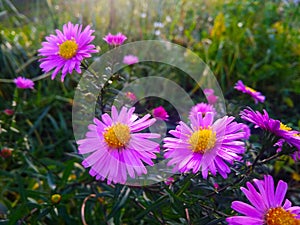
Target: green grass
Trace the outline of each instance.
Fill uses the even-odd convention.
[[[233,213],[229,205],[233,199],[244,198],[238,189],[247,181],[264,173],[272,173],[277,179],[284,179],[291,187],[288,197],[296,204],[300,205],[299,190],[299,164],[286,157],[261,165],[252,173],[219,194],[215,190],[213,184],[218,183],[222,187],[232,184],[236,177],[248,170],[245,164],[237,165],[237,171],[231,173],[226,181],[219,176],[203,180],[201,174],[176,175],[174,184],[170,187],[162,182],[151,186],[141,187],[129,187],[121,185],[111,185],[95,181],[81,165],[82,158],[78,154],[72,128],[72,106],[75,89],[80,78],[78,74],[68,75],[62,84],[59,78],[52,81],[48,75],[44,75],[39,67],[37,51],[46,36],[53,33],[68,21],[85,25],[92,24],[96,37],[93,43],[102,49],[98,56],[110,50],[102,39],[107,33],[123,32],[128,38],[127,42],[158,39],[168,41],[184,46],[196,53],[211,69],[218,81],[226,99],[227,113],[238,116],[239,111],[247,105],[254,107],[259,110],[267,109],[271,116],[298,130],[300,126],[299,114],[300,74],[300,6],[279,1],[232,0],[196,1],[177,0],[161,1],[118,0],[62,1],[55,0],[31,1],[28,5],[18,1],[2,0],[0,5],[0,123],[2,131],[0,135],[0,149],[6,147],[12,149],[12,156],[7,158],[0,157],[0,224],[82,224],[82,205],[85,209],[85,219],[87,224],[225,224],[225,217]],[[196,92],[191,95],[195,103],[202,99],[202,92],[196,88],[194,83],[181,71],[166,65],[158,65],[154,63],[144,63],[122,70],[119,77],[105,90],[103,106],[104,111],[108,111],[112,99],[121,87],[128,84],[137,78],[157,74],[171,79],[189,92],[195,88]],[[241,79],[246,84],[262,92],[266,97],[266,103],[255,106],[252,100],[233,89],[234,84]],[[167,103],[161,99],[152,98],[141,101],[137,107],[142,113],[149,112],[156,106],[163,105],[172,112],[169,127],[174,127],[178,116]],[[17,90],[12,80],[18,76],[23,76],[35,80],[35,90]],[[260,141],[254,138],[247,145],[249,152],[245,157],[245,161],[251,161],[261,145]],[[57,193],[63,197],[58,204],[51,202],[51,196]],[[12,117],[2,112],[7,108],[16,110]],[[161,22],[164,26],[160,28],[154,28],[154,22]],[[159,29],[160,35],[154,34]],[[96,111],[100,115],[103,111]]]

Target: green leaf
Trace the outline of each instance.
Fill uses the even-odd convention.
[[[67,182],[69,177],[71,173],[73,168],[74,168],[74,161],[72,160],[70,160],[67,164],[64,170],[64,171],[61,181],[61,186],[64,187]]]
[[[28,155],[24,154],[24,158],[27,163],[29,166],[31,168],[37,173],[39,174],[40,173],[38,169],[31,161],[27,156]]]
[[[16,225],[18,220],[22,219],[28,212],[29,214],[29,210],[25,207],[23,206],[25,205],[21,205],[19,206],[10,213],[8,217],[9,220],[8,225]]]
[[[51,106],[47,106],[36,120],[34,124],[31,128],[28,133],[28,135],[31,135],[32,133],[37,127],[40,123],[41,121],[47,114],[51,108]]]
[[[38,221],[41,221],[42,218],[46,216],[52,211],[52,207],[48,207],[46,208],[41,210],[41,211],[37,218]]]
[[[160,208],[162,204],[169,204],[169,202],[164,202],[164,200],[169,196],[165,195],[163,196],[162,196],[157,200],[155,202],[145,209],[135,217],[135,220],[139,220],[150,212],[156,209],[159,209]]]
[[[54,180],[53,174],[50,172],[48,172],[47,175],[47,182],[51,190],[54,190],[56,188],[56,184]]]
[[[286,104],[288,107],[293,108],[294,107],[294,103],[292,99],[288,97],[285,97],[283,100]]]
[[[129,196],[130,190],[130,188],[129,188],[125,186],[124,186],[120,192],[120,193],[117,199],[116,203],[113,207],[111,212],[110,213],[107,217],[107,221],[108,220],[114,217],[124,205],[127,200]]]

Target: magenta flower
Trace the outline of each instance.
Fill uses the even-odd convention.
[[[152,113],[155,118],[158,119],[166,121],[168,121],[169,116],[167,112],[164,108],[165,107],[160,106],[158,107],[153,109]]]
[[[5,159],[11,157],[12,153],[12,150],[8,148],[6,148],[4,147],[0,152],[0,156]]]
[[[126,55],[125,57],[124,55],[123,62],[124,64],[131,65],[139,62],[139,60],[137,56],[131,55]]]
[[[107,44],[114,46],[122,45],[123,43],[127,38],[126,36],[119,32],[120,33],[115,34],[117,35],[112,35],[111,33],[107,34],[103,39],[104,40],[108,43]]]
[[[293,153],[292,156],[292,157],[295,161],[300,160],[300,151],[297,151]]]
[[[203,91],[207,99],[209,104],[214,105],[218,100],[218,96],[215,96],[214,94],[214,90],[212,89],[204,89]]]
[[[245,140],[249,139],[250,135],[251,137],[251,131],[248,125],[244,124],[242,124],[243,128],[243,129],[245,133],[244,139],[247,139]]]
[[[200,113],[203,115],[201,116],[205,116],[206,113],[211,112],[215,114],[216,114],[216,110],[215,109],[212,105],[205,103],[199,103],[197,104],[191,108],[189,115],[189,117],[192,117],[196,119],[199,112]]]
[[[279,147],[278,150],[279,151],[281,150],[282,146],[285,142],[290,145],[295,146],[299,151],[300,153],[300,132],[293,130],[289,127],[285,125],[278,120],[273,120],[275,119],[270,118],[266,110],[263,110],[263,114],[257,111],[253,111],[250,107],[248,109],[244,109],[240,114],[242,119],[243,119],[252,123],[255,124],[254,128],[260,128],[267,131],[272,133],[279,138],[278,142],[274,145]]]
[[[14,83],[15,83],[17,88],[24,89],[33,89],[34,87],[34,82],[31,80],[24,77],[18,76],[20,77],[18,77],[14,79]]]
[[[3,111],[6,115],[10,116],[14,114],[16,112],[12,109],[6,109]]]
[[[95,176],[97,180],[103,180],[107,177],[107,183],[125,183],[127,179],[127,172],[130,177],[134,178],[136,173],[139,176],[147,173],[146,167],[145,167],[143,162],[149,165],[153,165],[152,159],[156,158],[155,153],[159,153],[159,144],[147,139],[160,138],[160,134],[150,133],[138,133],[141,131],[155,123],[156,119],[149,119],[150,115],[148,114],[139,120],[137,115],[133,114],[135,107],[128,109],[124,106],[119,113],[113,105],[110,117],[107,113],[102,115],[102,122],[95,117],[94,122],[95,123],[88,126],[89,130],[86,134],[85,139],[77,141],[79,145],[78,149],[80,154],[90,154],[83,160],[82,165],[86,168],[91,167],[89,172],[91,176]]]
[[[72,74],[73,70],[75,69],[77,73],[81,73],[81,69],[80,67],[82,59],[91,57],[91,53],[95,53],[99,51],[96,50],[94,45],[90,44],[95,37],[91,34],[95,31],[90,29],[90,26],[87,26],[82,32],[82,25],[74,25],[70,22],[67,24],[63,25],[63,32],[56,30],[56,35],[51,35],[46,37],[47,42],[42,43],[42,48],[38,50],[39,55],[45,57],[38,60],[41,62],[40,66],[44,72],[48,72],[54,69],[52,74],[51,79],[54,79],[60,70],[62,72],[61,81],[63,82],[65,77],[67,73]]]
[[[174,183],[175,181],[176,180],[172,177],[167,178],[164,182],[166,185],[170,185]]]
[[[241,158],[240,154],[245,153],[245,143],[240,139],[244,139],[245,135],[243,124],[234,122],[233,123],[234,117],[228,117],[226,116],[218,120],[213,123],[214,114],[211,112],[207,112],[204,117],[199,112],[197,118],[191,117],[191,127],[181,121],[175,130],[171,130],[169,133],[175,137],[168,137],[164,138],[164,148],[166,148],[165,158],[170,159],[168,163],[169,166],[174,165],[174,171],[179,171],[183,173],[190,171],[197,173],[200,169],[202,172],[202,176],[207,179],[209,171],[215,176],[218,171],[223,178],[227,178],[227,174],[230,173],[230,168],[225,162],[225,161],[231,164],[236,160],[240,160]]]
[[[218,183],[214,183],[213,185],[215,190],[218,190],[220,187]]]
[[[137,99],[135,94],[129,91],[125,93],[126,98],[130,100],[131,101],[135,101]]]
[[[239,201],[232,202],[232,209],[233,209],[244,216],[233,216],[226,219],[229,225],[300,225],[300,206],[292,206],[291,202],[288,199],[284,200],[288,187],[286,182],[280,180],[276,188],[274,186],[274,182],[273,177],[269,175],[265,175],[263,180],[253,179],[255,186],[248,182],[247,183],[247,188],[241,187],[242,191],[250,202],[250,204]]]
[[[259,92],[247,86],[246,87],[240,79],[236,84],[234,88],[237,90],[238,90],[249,95],[254,99],[256,105],[258,102],[262,102],[262,104],[265,100],[265,96],[264,96]]]

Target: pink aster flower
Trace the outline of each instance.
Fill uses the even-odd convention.
[[[285,140],[283,139],[279,139],[273,146],[279,147],[277,148],[277,152],[283,151],[282,150],[283,146],[285,142]],[[291,157],[292,157],[294,161],[296,161],[300,159],[300,152],[299,150],[297,151],[292,153]],[[298,134],[294,136],[298,136],[298,139],[300,134]],[[300,142],[300,139],[299,140]]]
[[[220,187],[218,183],[214,183],[213,185],[215,190],[218,190]]]
[[[139,62],[139,60],[137,56],[131,55],[126,55],[125,57],[124,55],[123,62],[124,64],[131,65]]]
[[[33,89],[34,87],[34,82],[31,80],[24,77],[18,76],[20,77],[18,77],[14,79],[14,83],[16,84],[17,88],[24,89]]]
[[[246,87],[240,79],[236,84],[234,88],[237,90],[238,90],[249,95],[254,99],[256,105],[258,102],[262,102],[262,104],[265,100],[265,96],[264,96],[259,92],[247,86]]]
[[[134,107],[128,109],[124,106],[119,113],[113,105],[110,117],[107,113],[102,115],[102,122],[95,117],[94,122],[95,123],[88,126],[89,130],[86,134],[85,139],[77,141],[79,145],[78,149],[80,154],[90,154],[83,160],[82,165],[86,168],[91,166],[90,175],[96,177],[97,180],[103,180],[107,177],[107,183],[125,183],[127,179],[127,172],[130,177],[134,178],[136,173],[139,176],[147,173],[146,167],[145,167],[143,162],[149,165],[153,165],[152,159],[156,158],[155,153],[159,153],[159,144],[148,139],[159,138],[160,134],[150,133],[138,133],[151,125],[157,120],[153,119],[149,119],[150,114],[145,115],[144,117],[140,119],[133,113],[135,109]]]
[[[107,34],[103,39],[104,40],[108,43],[107,44],[114,46],[122,45],[123,43],[127,38],[126,36],[119,32],[120,33],[115,34],[117,35],[112,35],[111,33]]]
[[[243,110],[240,114],[242,119],[243,119],[252,123],[255,124],[254,128],[260,128],[267,131],[272,133],[279,138],[278,142],[274,145],[279,147],[278,150],[279,151],[281,150],[283,143],[287,142],[286,143],[295,147],[300,151],[300,139],[299,132],[291,129],[291,128],[285,125],[281,122],[277,120],[270,118],[266,110],[263,110],[263,114],[257,111],[253,111],[249,106],[248,108]]]
[[[12,109],[6,109],[3,111],[6,115],[10,116],[14,114],[16,112]]]
[[[207,99],[209,104],[214,105],[218,100],[218,96],[215,96],[214,94],[214,90],[212,89],[204,89],[203,91]]]
[[[156,108],[154,108],[152,112],[154,117],[161,120],[168,121],[169,116],[167,112],[164,108],[165,107],[160,106]]]
[[[135,94],[129,91],[125,93],[126,98],[130,100],[131,101],[135,101],[137,99]]]
[[[241,187],[242,191],[250,202],[250,204],[240,201],[236,201],[232,202],[232,209],[233,209],[244,216],[233,216],[226,219],[229,225],[300,225],[300,206],[292,206],[291,202],[287,199],[285,199],[286,192],[288,187],[287,183],[281,180],[278,183],[276,189],[274,186],[274,182],[273,177],[269,175],[265,175],[264,180],[260,180],[254,179],[254,185],[247,181],[247,188]]]
[[[300,160],[300,151],[297,151],[293,153],[292,156],[292,157],[295,161]]]
[[[216,113],[215,109],[212,105],[205,103],[199,103],[197,104],[191,108],[189,115],[191,117],[197,118],[198,113],[201,113],[203,117],[206,113],[211,112],[215,114]]]
[[[167,180],[163,182],[167,185],[170,185],[174,183],[175,179],[172,177],[170,177],[166,179]]]
[[[249,137],[251,136],[251,131],[248,125],[244,124],[242,124],[243,129],[245,133],[244,139],[246,140],[250,138]]]
[[[165,158],[170,159],[168,163],[169,166],[174,165],[174,171],[179,171],[183,173],[190,171],[196,173],[201,170],[204,178],[207,179],[209,171],[215,176],[218,171],[223,178],[227,178],[227,174],[230,173],[230,168],[225,161],[231,164],[236,160],[240,160],[241,158],[240,154],[245,153],[245,143],[240,139],[244,139],[245,135],[243,124],[235,122],[233,122],[234,118],[226,116],[217,120],[213,123],[214,114],[211,112],[207,112],[204,117],[199,112],[197,118],[191,117],[191,127],[181,121],[175,130],[171,130],[169,133],[175,137],[164,137],[164,148],[166,148]]]
[[[67,73],[72,74],[74,68],[77,73],[81,73],[81,69],[80,67],[82,59],[91,57],[91,53],[95,53],[99,51],[96,50],[94,45],[90,44],[95,37],[91,34],[95,31],[90,29],[90,26],[87,26],[82,32],[82,25],[78,24],[74,25],[70,22],[67,24],[63,25],[63,32],[57,29],[56,31],[56,35],[51,35],[46,37],[47,42],[42,43],[42,48],[38,50],[40,56],[45,57],[38,60],[41,62],[40,66],[44,72],[48,72],[54,69],[52,74],[51,79],[54,79],[60,70],[62,72],[61,81],[63,82],[65,77]]]

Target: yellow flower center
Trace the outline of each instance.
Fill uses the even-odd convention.
[[[59,54],[62,58],[67,59],[71,59],[74,55],[75,57],[78,47],[77,43],[72,39],[73,40],[68,40],[59,45]]]
[[[111,127],[106,128],[106,130],[103,135],[104,137],[104,139],[109,146],[113,148],[120,148],[125,146],[129,141],[131,136],[130,135],[130,130],[128,126],[124,124],[120,123],[116,123],[116,124],[111,126]]]
[[[61,201],[61,197],[62,198],[60,194],[55,194],[51,196],[51,201],[53,204],[57,204]]]
[[[285,210],[281,207],[275,207],[277,208],[273,208],[269,209],[269,210],[265,216],[265,219],[266,225],[300,225],[300,220],[295,218],[295,214],[292,214],[292,213]]]
[[[245,89],[253,93],[254,93],[258,92],[252,88],[251,88],[247,86],[246,85]]]
[[[216,138],[216,132],[214,132],[210,129],[202,129],[195,131],[191,136],[189,140],[190,145],[193,152],[202,153],[202,154],[211,149],[215,146]]]
[[[280,128],[281,130],[290,131],[293,129],[291,128],[286,125],[282,123],[280,123]]]

